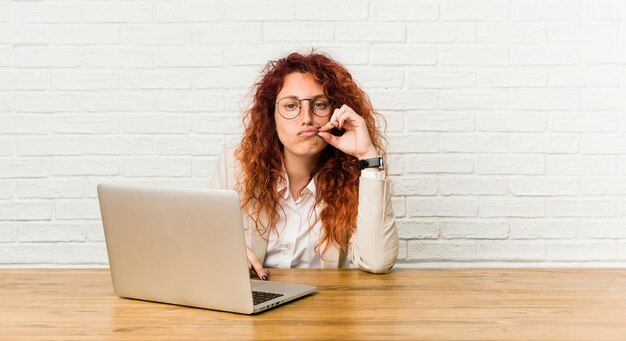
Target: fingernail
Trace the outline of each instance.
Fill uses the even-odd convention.
[[[260,278],[263,280],[267,280],[267,276],[265,275],[264,275]]]

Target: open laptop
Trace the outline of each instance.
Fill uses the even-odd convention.
[[[254,314],[314,292],[317,287],[268,281],[252,280],[248,269],[242,215],[238,194],[231,190],[212,190],[172,189],[137,186],[100,184],[97,188],[114,290],[118,296],[123,297],[247,314]]]

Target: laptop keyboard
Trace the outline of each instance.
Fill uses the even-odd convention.
[[[272,293],[268,292],[256,291],[252,291],[253,297],[253,304],[256,305],[270,300],[278,297],[285,296],[282,294]]]

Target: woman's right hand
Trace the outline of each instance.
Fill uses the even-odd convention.
[[[265,269],[260,261],[256,255],[251,248],[247,246],[246,248],[247,252],[248,266],[250,273],[255,273],[260,279],[264,280],[268,280],[270,275],[269,270]]]

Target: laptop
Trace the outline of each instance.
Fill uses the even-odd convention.
[[[97,188],[114,291],[120,297],[247,314],[254,314],[315,292],[317,287],[312,286],[251,279],[248,268],[241,207],[238,194],[232,190],[206,190],[159,188],[139,186],[100,184]]]

